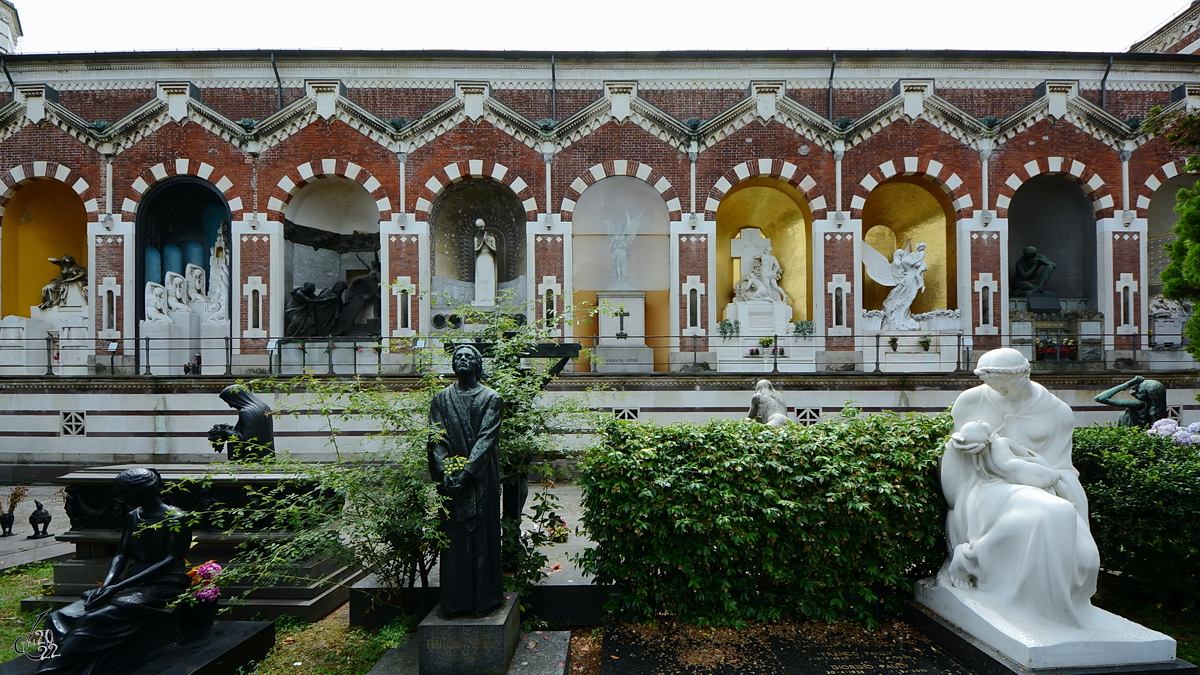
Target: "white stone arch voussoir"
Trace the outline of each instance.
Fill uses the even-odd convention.
[[[389,220],[392,209],[391,201],[382,183],[363,167],[351,161],[327,158],[307,162],[286,173],[277,183],[268,202],[268,211],[276,213],[281,220],[287,206],[304,186],[326,177],[339,177],[351,180],[362,186],[375,201],[381,221]]]
[[[121,209],[126,214],[135,215],[143,196],[152,186],[171,177],[184,175],[193,176],[210,183],[224,196],[232,216],[234,220],[245,207],[241,196],[236,194],[235,185],[226,175],[215,175],[215,167],[199,160],[179,158],[171,162],[159,163],[142,172],[129,187]]]
[[[427,220],[434,202],[449,185],[471,178],[480,178],[494,180],[508,187],[522,204],[527,220],[531,222],[537,220],[537,201],[529,184],[516,172],[501,164],[480,159],[461,161],[446,165],[427,180],[423,187],[425,194],[417,199],[414,210]]]
[[[591,185],[605,178],[615,176],[630,176],[641,180],[649,184],[657,190],[666,203],[671,221],[681,218],[681,203],[672,184],[666,177],[652,167],[634,160],[611,160],[593,166],[574,180],[566,190],[560,211],[560,218],[565,221],[571,220],[575,206],[581,194]]]
[[[36,161],[16,166],[0,175],[0,179],[5,185],[4,193],[0,197],[0,216],[2,216],[9,202],[21,186],[40,178],[48,178],[68,185],[83,201],[86,212],[90,215],[97,215],[99,211],[97,198],[85,198],[90,190],[90,185],[80,175],[79,171],[65,165],[49,161]]]
[[[1114,196],[1101,176],[1085,164],[1077,160],[1060,157],[1048,157],[1029,161],[1019,170],[1008,177],[996,198],[996,207],[1001,217],[1006,217],[1013,196],[1023,183],[1039,175],[1057,175],[1069,177],[1079,185],[1091,203],[1095,212],[1113,208],[1115,204]]]
[[[955,211],[956,217],[960,219],[968,217],[970,210],[974,205],[972,196],[963,180],[941,162],[928,157],[906,157],[896,160],[889,160],[872,169],[859,183],[851,200],[851,209],[852,217],[861,217],[861,212],[871,191],[881,183],[896,176],[908,176],[925,178],[938,187],[950,200]]]
[[[711,188],[705,205],[706,219],[715,219],[720,203],[728,192],[739,183],[752,178],[765,177],[777,179],[792,185],[804,196],[814,219],[818,219],[828,206],[825,196],[817,192],[817,183],[810,175],[802,174],[797,165],[781,160],[759,159],[747,161],[737,165],[723,175]]]
[[[1171,161],[1156,169],[1138,190],[1135,206],[1139,217],[1147,217],[1151,201],[1158,190],[1168,181],[1181,175],[1187,175],[1198,178],[1198,172],[1186,172],[1183,167],[1184,161]]]

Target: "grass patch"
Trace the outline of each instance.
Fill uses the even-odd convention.
[[[28,597],[41,595],[43,584],[51,581],[53,576],[53,563],[37,563],[0,572],[0,651],[3,655],[0,661],[6,660],[16,655],[11,652],[11,646],[18,637],[29,633],[38,615],[20,611],[20,601]]]
[[[1193,664],[1200,663],[1200,611],[1164,605],[1140,590],[1135,582],[1102,572],[1098,592],[1093,599],[1094,605],[1142,625],[1170,636],[1177,641],[1177,657]]]
[[[277,620],[276,645],[264,660],[243,675],[365,675],[389,648],[397,646],[405,640],[405,633],[416,628],[415,617],[398,619],[381,628],[362,628],[349,626],[349,605],[346,604],[323,619],[311,624],[291,619]]]

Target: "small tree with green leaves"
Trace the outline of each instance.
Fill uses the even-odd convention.
[[[364,378],[329,379],[307,375],[286,380],[272,378],[250,382],[256,389],[289,395],[297,401],[277,414],[321,417],[329,435],[334,461],[304,464],[287,455],[245,464],[297,477],[293,483],[252,494],[253,508],[217,509],[206,517],[228,529],[263,527],[267,514],[271,518],[267,529],[287,530],[287,536],[257,538],[236,557],[223,579],[259,587],[279,582],[297,562],[316,556],[329,556],[376,574],[389,589],[414,588],[418,579],[424,587],[446,541],[440,529],[442,498],[427,475],[427,448],[437,431],[428,420],[432,394],[449,384],[439,366],[447,361],[445,347],[469,341],[485,348],[485,384],[498,392],[506,405],[500,440],[500,459],[508,512],[504,524],[503,554],[512,575],[506,578],[507,590],[523,591],[544,576],[546,558],[537,548],[550,540],[551,525],[559,523],[553,494],[534,495],[531,523],[523,527],[521,514],[528,472],[547,461],[567,454],[556,442],[559,432],[591,428],[594,414],[581,396],[547,395],[546,388],[566,363],[565,359],[530,358],[551,339],[553,327],[544,322],[524,323],[518,308],[500,305],[493,312],[465,306],[455,310],[464,320],[464,329],[442,339],[408,340],[402,344],[420,370],[416,379],[406,383]],[[344,427],[371,420],[376,427],[353,453],[347,451]]]

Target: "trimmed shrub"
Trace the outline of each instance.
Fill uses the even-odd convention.
[[[850,618],[873,626],[878,608],[898,612],[916,580],[934,573],[944,557],[944,503],[937,478],[938,457],[951,425],[949,415],[860,415],[848,408],[840,418],[812,426],[769,427],[749,421],[715,421],[703,426],[613,422],[604,430],[603,443],[589,453],[582,465],[584,524],[597,546],[581,555],[582,566],[600,583],[617,583],[619,592],[605,607],[624,620],[651,620],[661,612],[702,625],[791,618],[834,620]]]
[[[1195,447],[1175,445],[1171,438],[1147,435],[1144,429],[1112,426],[1093,426],[1075,429],[1073,460],[1089,498],[1091,530],[1099,548],[1103,569],[1135,577],[1144,590],[1157,596],[1159,601],[1192,608],[1200,597],[1200,456]]]

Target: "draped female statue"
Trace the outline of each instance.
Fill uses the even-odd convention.
[[[477,229],[474,242],[474,249],[476,254],[474,284],[474,304],[487,305],[494,303],[497,289],[497,267],[496,263],[497,241],[494,233],[487,231],[485,221],[481,219],[477,219],[475,224]]]
[[[132,641],[146,638],[146,631],[171,621],[172,610],[167,605],[189,587],[190,580],[184,572],[184,556],[192,541],[185,512],[163,503],[160,494],[164,483],[158,473],[149,467],[124,470],[114,479],[127,504],[135,506],[125,517],[119,546],[104,580],[98,588],[85,592],[83,598],[47,617],[46,626],[53,634],[58,657],[42,660],[37,672],[58,675],[88,675],[110,671]]]

